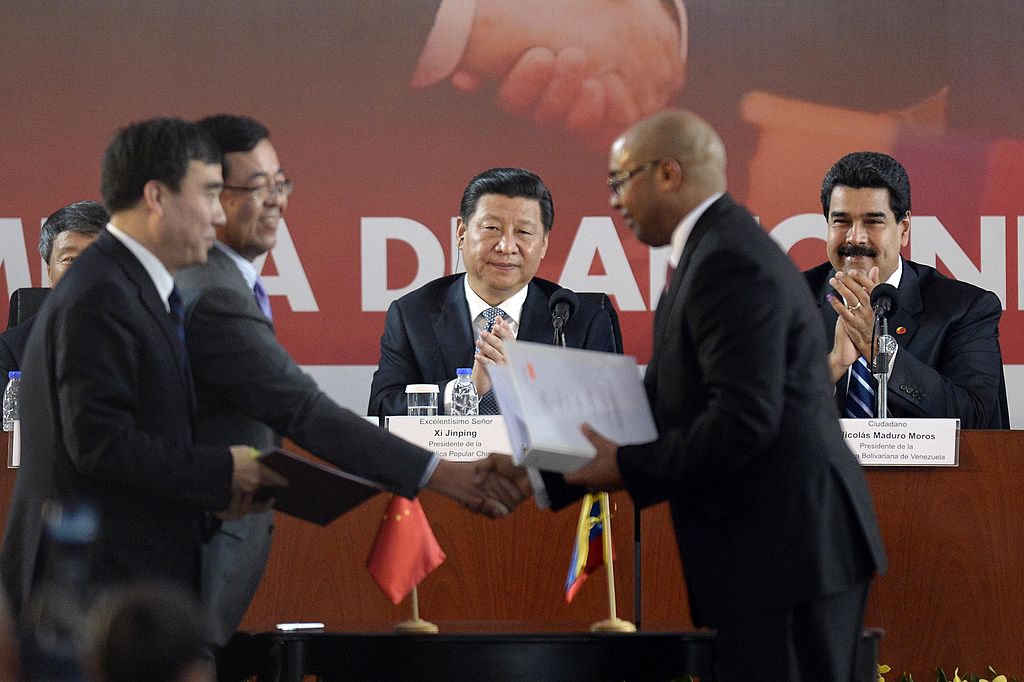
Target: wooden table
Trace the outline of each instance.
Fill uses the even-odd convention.
[[[883,627],[886,633],[880,644],[880,661],[925,680],[937,666],[980,674],[991,664],[998,672],[1024,677],[1024,431],[966,431],[961,434],[960,468],[872,468],[867,471],[890,561],[889,573],[873,584],[865,625]],[[572,604],[565,604],[563,589],[579,508],[544,513],[528,502],[509,518],[494,522],[472,516],[445,499],[428,492],[421,497],[428,517],[448,560],[424,580],[420,587],[421,616],[440,625],[442,633],[581,633],[608,615],[604,573],[599,572],[584,586]],[[387,499],[380,495],[325,529],[278,514],[274,546],[266,575],[242,626],[252,632],[268,631],[281,621],[321,621],[332,631],[384,633],[411,615],[408,602],[393,607],[371,578],[364,564]],[[645,632],[692,630],[684,584],[667,508],[659,506],[642,513],[641,626]],[[626,495],[613,494],[618,616],[634,621],[633,508]],[[15,473],[5,468],[0,469],[0,508],[7,510]]]

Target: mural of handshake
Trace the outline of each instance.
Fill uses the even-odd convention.
[[[472,10],[472,17],[448,15],[463,26],[448,34],[460,36],[454,42],[464,45],[456,66],[444,74],[457,89],[469,91],[496,84],[498,105],[514,114],[531,117],[540,124],[560,125],[604,145],[637,120],[668,105],[684,84],[687,47],[687,20],[682,0],[563,0],[556,3],[549,0],[479,0],[462,4],[463,11]],[[413,77],[413,85],[427,85],[438,78]],[[445,18],[442,7],[434,32]]]

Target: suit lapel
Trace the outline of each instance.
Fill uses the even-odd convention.
[[[655,312],[655,321],[652,360],[652,364],[657,357],[670,316],[669,311],[675,306],[675,302],[681,295],[682,284],[691,263],[694,253],[699,245],[719,216],[727,210],[732,204],[730,196],[725,194],[707,208],[696,223],[687,240],[666,293],[661,297]]]
[[[676,308],[676,301],[686,294],[682,290],[684,280],[698,246],[722,213],[732,207],[733,203],[727,192],[707,208],[696,223],[687,240],[666,292],[660,299],[655,312],[652,354],[645,376],[645,385],[650,399],[653,405],[655,400],[658,366],[666,333],[673,316],[671,311]]]
[[[521,313],[517,338],[526,341],[550,344],[553,339],[553,328],[550,321],[547,298],[538,285],[531,281],[528,285],[527,295]]]
[[[458,277],[450,286],[435,311],[431,313],[431,325],[443,360],[444,376],[454,376],[457,368],[465,366],[467,356],[472,360],[475,340],[464,290],[463,277]]]
[[[916,272],[904,261],[899,289],[899,307],[889,322],[889,331],[900,346],[908,346],[921,326],[916,318],[923,308],[921,297],[919,280]],[[904,329],[904,333],[898,333],[900,328]]]
[[[189,410],[191,415],[194,411],[195,401],[194,390],[189,372],[185,351],[182,347],[177,334],[177,330],[149,274],[131,251],[112,235],[105,234],[109,241],[109,252],[114,261],[118,263],[127,278],[135,286],[141,304],[162,332],[168,345],[171,349],[178,372],[190,401]]]

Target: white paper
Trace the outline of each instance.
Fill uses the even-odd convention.
[[[581,432],[581,424],[588,423],[603,436],[621,445],[649,442],[656,439],[657,432],[634,357],[518,341],[506,347],[507,367],[489,370],[498,404],[504,416],[510,443],[522,445],[512,450],[518,463],[561,472],[577,470],[594,456],[594,448]]]
[[[484,459],[492,452],[511,454],[506,428],[502,415],[481,415],[467,416],[440,415],[427,417],[405,416],[392,416],[387,418],[387,427],[390,433],[431,451],[443,459],[458,461]]]
[[[840,419],[844,439],[863,466],[901,466],[958,467],[960,420],[955,418],[898,418],[876,419]]]

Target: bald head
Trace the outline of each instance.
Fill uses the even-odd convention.
[[[684,110],[666,110],[640,121],[624,133],[612,144],[609,161],[609,173],[612,179],[645,167],[651,172],[637,172],[613,190],[612,205],[622,213],[642,241],[655,246],[668,243],[672,231],[683,217],[711,195],[726,190],[724,145],[714,129],[699,116]]]
[[[677,160],[691,179],[710,186],[709,194],[725,189],[725,151],[723,143],[713,128],[704,120],[691,112],[682,110],[665,110],[637,123],[615,142],[632,149],[635,156],[649,159],[672,158]]]

